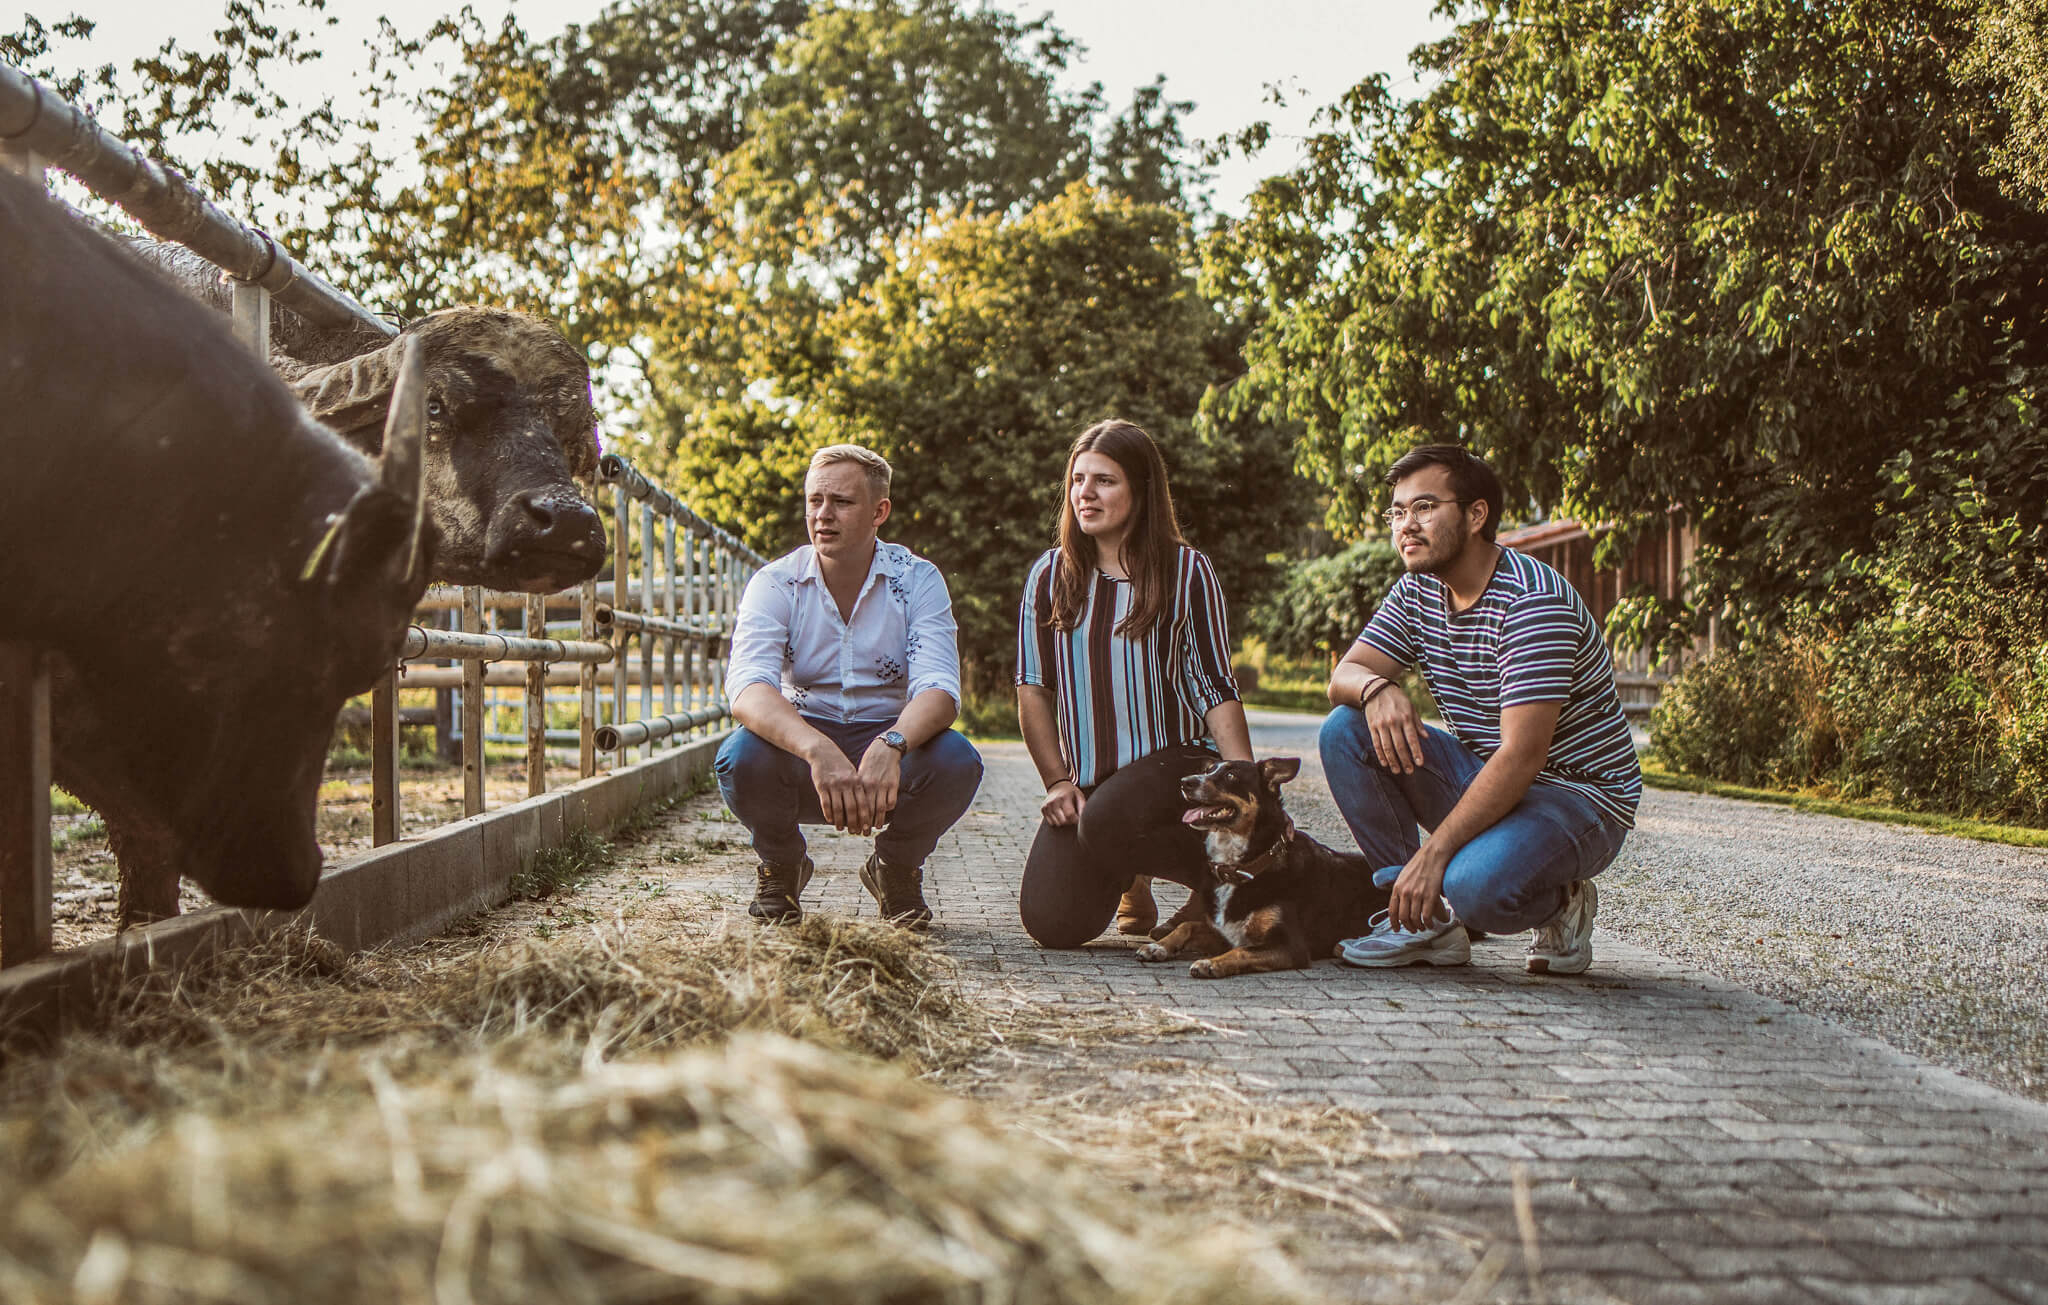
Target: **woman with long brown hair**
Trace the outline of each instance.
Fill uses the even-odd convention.
[[[1076,439],[1068,460],[1058,545],[1040,557],[1029,572],[1020,606],[1017,680],[1019,727],[1046,789],[1041,826],[1027,857],[1019,911],[1029,934],[1044,947],[1077,947],[1099,935],[1114,915],[1124,933],[1149,933],[1157,919],[1148,881],[1154,875],[1192,886],[1206,866],[1201,835],[1183,824],[1179,780],[1222,759],[1251,759],[1248,727],[1230,667],[1225,603],[1210,562],[1179,533],[1162,457],[1146,431],[1114,419],[1091,426]]]

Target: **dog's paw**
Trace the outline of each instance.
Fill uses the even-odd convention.
[[[1136,950],[1135,955],[1139,961],[1150,963],[1171,959],[1172,954],[1157,943],[1149,943]]]
[[[1190,963],[1189,972],[1191,977],[1205,979],[1221,977],[1214,970],[1212,959],[1204,958]]]

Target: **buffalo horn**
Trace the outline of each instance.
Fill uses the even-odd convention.
[[[416,337],[404,336],[396,344],[396,383],[392,389],[379,460],[380,478],[383,487],[412,506],[412,522],[407,550],[407,577],[413,576],[419,568],[426,496],[422,481],[428,383],[422,348]]]

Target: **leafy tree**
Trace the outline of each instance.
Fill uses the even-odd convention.
[[[1247,347],[1252,378],[1274,409],[1303,423],[1303,465],[1333,492],[1332,529],[1356,534],[1383,467],[1419,439],[1463,440],[1489,456],[1530,504],[1618,524],[1609,552],[1677,502],[1702,532],[1695,609],[1764,619],[1796,602],[1870,603],[1856,566],[1886,539],[1892,517],[1937,491],[2036,536],[2042,519],[2041,346],[2048,229],[2039,210],[2011,201],[1990,174],[1989,146],[2005,137],[1997,103],[1958,82],[1953,64],[1985,10],[1969,4],[1863,0],[1816,6],[1793,0],[1478,0],[1453,34],[1414,55],[1429,91],[1404,103],[1380,80],[1363,82],[1328,112],[1302,169],[1268,183],[1211,260],[1261,288],[1270,313]]]
[[[337,21],[326,13],[326,0],[224,0],[221,21],[206,45],[194,49],[173,38],[123,70],[110,63],[85,64],[96,23],[76,15],[48,22],[28,13],[14,32],[0,32],[0,58],[45,82],[60,96],[94,116],[107,130],[191,177],[212,196],[259,220],[278,221],[290,207],[281,192],[345,134],[361,125],[336,111],[330,99],[303,105],[274,87],[273,78],[323,57],[321,35]]]
[[[442,55],[452,71],[411,98],[427,127],[418,149],[424,184],[402,187],[373,144],[331,175],[349,196],[307,243],[354,251],[354,264],[405,312],[468,296],[502,298],[557,317],[623,387],[658,461],[707,410],[735,402],[762,377],[801,377],[829,363],[815,332],[819,314],[893,257],[892,246],[941,212],[1018,212],[1098,169],[1094,132],[1143,167],[1131,184],[1156,187],[1200,180],[1164,161],[1181,149],[1180,105],[1153,91],[1105,128],[1100,91],[1063,94],[1054,83],[1074,48],[1052,25],[944,0],[621,0],[591,23],[538,39],[510,19],[490,30],[464,14],[413,39],[388,30],[379,55],[384,72]]]
[[[2020,197],[2037,208],[2048,202],[2048,0],[2012,0],[1984,9],[1974,42],[1961,64],[1966,85],[1988,91],[2003,104],[2009,123],[2008,136],[1994,147],[1992,164]]]
[[[746,522],[756,545],[776,551],[801,541],[799,486],[811,448],[845,438],[874,446],[896,465],[895,512],[885,533],[936,560],[948,573],[974,687],[984,694],[1007,684],[1018,595],[1029,561],[1053,542],[1067,448],[1084,426],[1113,415],[1139,422],[1160,441],[1190,541],[1210,552],[1230,596],[1241,610],[1269,552],[1306,513],[1289,468],[1291,450],[1281,430],[1204,411],[1204,398],[1231,375],[1212,349],[1231,327],[1196,291],[1186,218],[1174,211],[1077,187],[1018,216],[960,216],[903,245],[893,264],[825,317],[836,366],[802,396],[761,395],[710,413],[694,438],[681,445],[676,477],[699,509],[719,520]]]
[[[1348,650],[1404,570],[1395,547],[1384,536],[1357,541],[1337,554],[1307,559],[1289,566],[1280,580],[1253,606],[1248,623],[1249,632],[1263,640],[1271,652],[1288,659],[1333,659]]]

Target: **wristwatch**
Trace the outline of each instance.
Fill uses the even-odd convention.
[[[907,754],[909,746],[905,737],[899,730],[891,729],[880,736],[882,741],[900,754]]]

